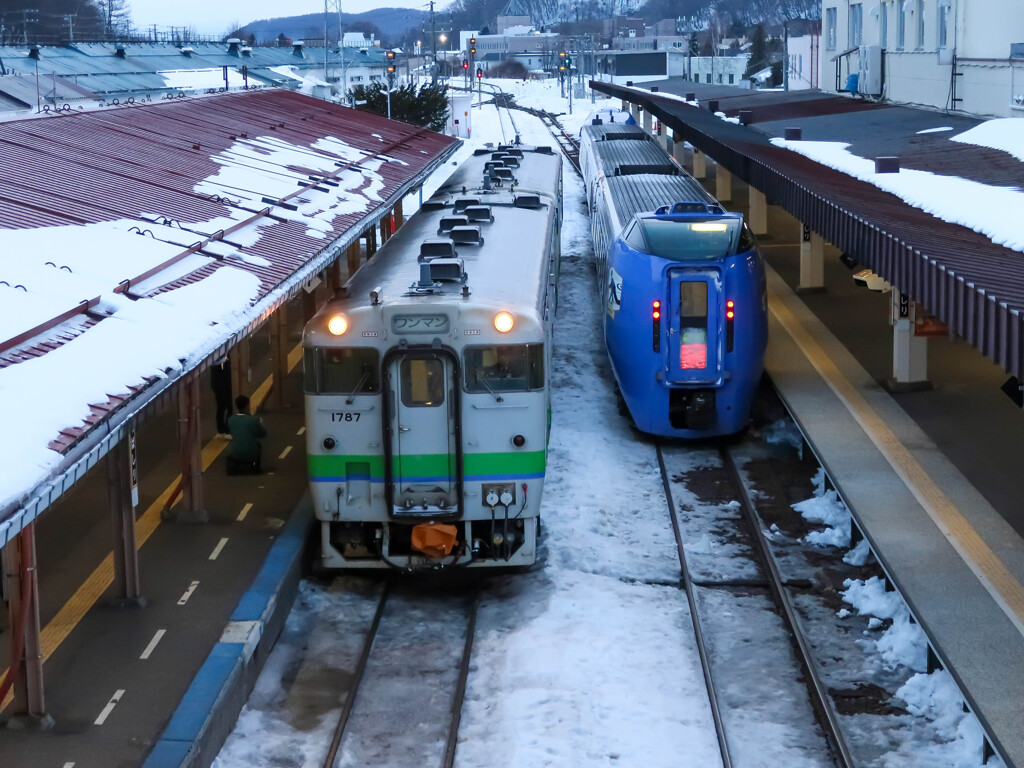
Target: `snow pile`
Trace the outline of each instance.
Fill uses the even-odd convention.
[[[789,445],[797,451],[799,458],[803,457],[804,440],[802,435],[793,421],[786,419],[780,419],[760,430],[761,436],[768,445]]]
[[[846,589],[840,593],[859,615],[868,615],[883,620],[875,624],[882,627],[887,619],[892,622],[877,640],[864,642],[873,643],[882,663],[891,669],[902,665],[919,672],[927,669],[927,640],[919,625],[912,622],[909,610],[900,595],[894,591],[887,591],[884,579],[876,576],[865,581],[849,579],[843,582]]]
[[[822,546],[849,547],[851,535],[851,514],[834,489],[826,490],[824,482],[825,475],[823,469],[820,468],[814,479],[815,495],[811,498],[793,505],[793,509],[798,512],[809,522],[824,525],[825,529],[812,531],[805,536],[805,541],[813,545]]]

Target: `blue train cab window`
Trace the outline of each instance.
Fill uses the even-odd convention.
[[[465,348],[464,355],[465,390],[471,393],[529,391],[544,388],[544,352],[542,344],[504,345],[476,346]]]
[[[380,361],[377,349],[344,347],[346,348],[306,348],[304,356],[304,366],[306,391],[315,394],[375,394],[380,392]]]
[[[649,252],[647,244],[641,227],[638,223],[634,223],[624,236],[623,239],[630,248],[641,252]]]
[[[407,407],[438,407],[444,403],[445,389],[445,375],[443,361],[435,358],[408,358],[402,360],[400,365],[401,395],[403,405]]]
[[[645,247],[639,249],[648,254],[678,261],[699,261],[716,259],[735,253],[740,236],[741,222],[738,218],[729,218],[705,220],[645,218],[638,219],[634,230],[641,230]]]
[[[679,306],[680,316],[680,369],[701,370],[707,367],[707,350],[708,332],[707,328],[708,304],[708,284],[703,280],[681,281]]]

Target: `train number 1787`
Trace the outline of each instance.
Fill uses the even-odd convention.
[[[332,423],[343,422],[358,422],[361,414],[357,412],[331,412],[331,419]]]

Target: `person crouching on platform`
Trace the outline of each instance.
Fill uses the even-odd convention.
[[[228,427],[232,440],[226,460],[227,475],[250,474],[258,474],[262,473],[261,460],[261,447],[260,438],[265,437],[267,433],[260,418],[249,413],[250,401],[246,395],[239,395],[235,401],[238,412],[228,418]]]

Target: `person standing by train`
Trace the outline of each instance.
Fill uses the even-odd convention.
[[[262,474],[261,457],[262,451],[260,439],[268,435],[261,419],[249,412],[250,400],[246,395],[239,395],[235,401],[238,412],[228,418],[228,426],[232,440],[226,459],[227,475],[248,474]]]
[[[232,413],[232,387],[230,362],[229,357],[225,356],[213,362],[210,369],[210,381],[215,399],[215,407],[217,434],[224,435],[229,435],[228,420]]]

